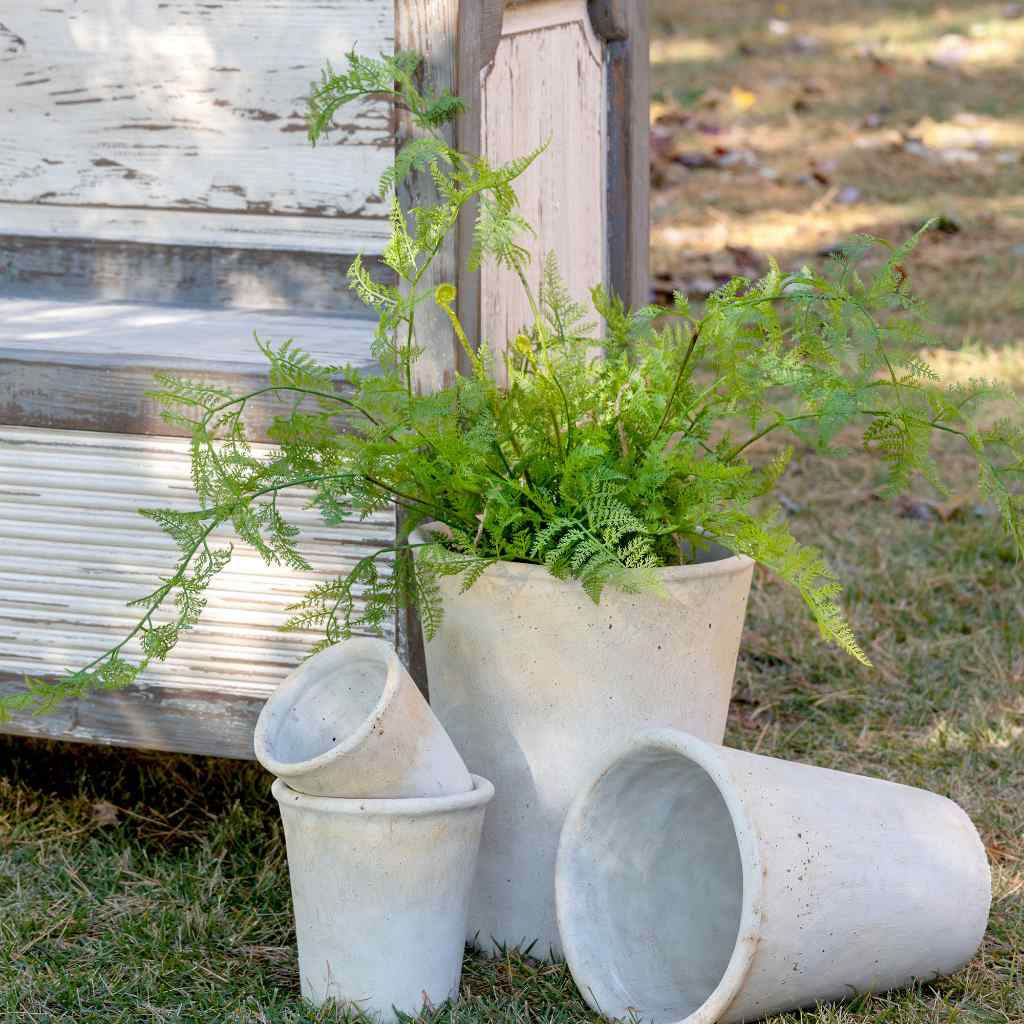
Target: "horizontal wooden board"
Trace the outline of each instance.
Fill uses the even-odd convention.
[[[244,759],[253,759],[252,737],[257,717],[265,701],[265,696],[222,694],[206,689],[168,688],[135,686],[126,690],[99,692],[89,698],[64,704],[53,714],[10,721],[0,726],[0,731],[16,735]],[[21,684],[0,672],[0,692],[13,692]]]
[[[210,213],[202,210],[146,210],[112,207],[64,206],[45,203],[0,202],[0,234],[17,235],[36,238],[93,239],[181,246],[211,246],[293,252],[314,252],[330,254],[380,254],[390,235],[387,221],[370,217],[337,217]],[[377,203],[377,196],[367,199],[371,205]]]
[[[119,363],[160,368],[169,364],[199,372],[205,368],[247,370],[265,364],[252,336],[277,342],[292,339],[313,355],[329,363],[369,365],[369,347],[374,324],[366,318],[297,315],[278,311],[229,310],[136,303],[81,303],[12,298],[0,300],[0,354],[7,358],[44,358],[59,355],[63,360],[85,362],[116,357]]]
[[[269,215],[283,215],[292,222],[280,227],[284,244],[299,243],[307,233],[301,221],[335,218],[379,218],[386,212],[375,193],[377,180],[392,158],[393,132],[390,110],[378,102],[344,109],[328,142],[313,149],[305,138],[304,106],[310,85],[326,60],[337,62],[356,45],[362,53],[390,52],[395,44],[393,0],[308,0],[213,3],[177,0],[54,0],[46,5],[0,0],[5,45],[0,48],[0,90],[5,118],[5,144],[0,154],[0,200],[11,203],[94,208],[90,214],[56,214],[38,229],[114,238],[132,237],[158,241],[248,244],[275,226]],[[109,213],[109,209],[182,212],[172,219]],[[257,221],[242,227],[247,215],[257,215]],[[336,240],[352,226],[339,225]],[[206,221],[211,214],[236,216]]]
[[[153,525],[134,511],[140,507],[193,508],[186,442],[174,439],[0,427],[0,685],[9,692],[24,673],[52,676],[87,663],[126,635],[138,616],[125,602],[146,592],[174,564],[174,547]],[[277,630],[287,617],[286,607],[318,581],[346,572],[357,559],[394,539],[394,517],[390,512],[330,529],[299,493],[282,496],[278,507],[305,533],[301,549],[316,569],[311,574],[267,567],[249,546],[238,543],[234,560],[213,584],[204,623],[183,640],[167,663],[153,666],[142,681],[122,693],[101,695],[64,706],[47,718],[22,717],[7,731],[198,752],[251,756],[251,723],[267,695],[301,659],[315,638],[314,634],[282,634]]]
[[[325,313],[367,316],[367,308],[348,286],[346,275],[352,259],[335,253],[136,243],[90,239],[82,240],[0,234],[0,272],[4,297],[45,298],[67,301],[123,301],[266,310],[300,310],[304,313]],[[363,262],[374,278],[391,283],[395,274],[370,255]]]
[[[370,351],[374,323],[370,320],[335,316],[299,316],[279,312],[203,309],[124,303],[78,303],[9,299],[0,301],[0,423],[22,426],[163,435],[183,433],[163,422],[158,405],[145,394],[154,387],[154,373],[160,370],[221,385],[243,394],[266,384],[267,365],[253,335],[279,343],[290,338],[323,361],[335,365],[351,364],[372,373],[376,365]],[[264,437],[272,417],[285,409],[285,400],[266,397],[252,404],[246,421],[254,437]]]

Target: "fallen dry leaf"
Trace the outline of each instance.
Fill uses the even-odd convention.
[[[120,823],[118,808],[114,805],[106,801],[100,801],[93,805],[93,810],[92,823],[98,826],[114,826]]]
[[[746,111],[753,107],[757,101],[757,95],[753,92],[743,87],[734,85],[730,91],[730,100],[734,108],[740,111]]]

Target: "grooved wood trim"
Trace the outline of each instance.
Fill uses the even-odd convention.
[[[390,114],[383,103],[348,110],[329,144],[312,149],[305,138],[304,100],[325,59],[335,60],[356,45],[365,52],[389,51],[393,45],[393,0],[289,0],[248,0],[244,3],[200,4],[183,0],[59,0],[43,6],[18,0],[0,0],[0,17],[8,44],[0,55],[0,93],[17,120],[0,155],[0,200],[37,210],[44,230],[118,239],[193,242],[236,246],[254,244],[263,231],[278,237],[267,245],[302,245],[307,220],[386,216],[375,182],[390,163],[393,144]],[[341,252],[349,225],[339,225],[319,244]],[[293,223],[278,225],[262,215],[283,215]]]
[[[536,254],[528,275],[534,289],[539,282],[542,252],[554,251],[571,293],[580,300],[587,300],[591,286],[606,279],[605,75],[603,45],[591,28],[585,0],[539,0],[506,8],[501,41],[494,60],[483,72],[481,116],[484,153],[496,164],[520,156],[547,142],[549,147],[517,182],[522,213],[538,232],[527,243]],[[530,318],[529,303],[515,274],[489,265],[482,271],[482,339],[498,353]]]
[[[48,676],[85,664],[127,633],[138,616],[124,602],[145,592],[174,564],[175,548],[154,525],[136,513],[137,507],[193,508],[187,441],[71,431],[0,427],[0,685],[11,690],[24,672]],[[203,623],[182,640],[169,662],[156,664],[130,689],[66,704],[49,718],[22,717],[4,731],[232,756],[251,756],[251,727],[262,701],[308,651],[314,634],[282,634],[278,629],[288,616],[287,607],[312,585],[345,572],[365,553],[392,542],[395,516],[390,512],[328,528],[314,510],[304,508],[308,496],[286,493],[279,500],[279,509],[305,533],[301,548],[316,570],[310,574],[266,567],[252,549],[238,543],[232,563],[213,583]]]
[[[395,0],[396,50],[417,52],[425,58],[420,74],[423,88],[436,92],[459,93],[459,56],[460,0]],[[417,342],[423,352],[417,364],[415,386],[423,392],[430,392],[451,383],[460,364],[457,343],[446,315],[429,298],[417,310]],[[426,695],[428,691],[421,625],[415,607],[406,606],[396,610],[395,628],[399,653],[417,684]],[[421,283],[421,288],[429,294],[441,283],[461,284],[460,275],[462,263],[457,235],[445,241]],[[407,176],[401,188],[401,200],[406,207],[436,202],[436,189],[428,173],[414,171]],[[407,115],[399,111],[396,142],[398,149],[415,136],[416,129]],[[445,131],[448,144],[459,145],[455,127],[449,124]],[[458,308],[461,315],[466,299],[460,295]]]

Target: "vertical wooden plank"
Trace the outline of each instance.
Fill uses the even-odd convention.
[[[434,91],[457,91],[459,0],[396,0],[396,50],[413,51],[423,56],[424,62],[420,73],[423,87]],[[418,343],[424,351],[417,365],[416,386],[426,392],[450,383],[457,363],[457,344],[445,314],[428,300],[418,310]],[[456,239],[451,237],[441,249],[420,286],[429,294],[440,283],[457,281],[459,263]],[[436,190],[428,173],[412,172],[402,186],[402,202],[407,207],[436,201]],[[398,111],[397,144],[399,148],[415,136],[415,127],[405,111]],[[446,130],[448,141],[455,146],[456,138],[454,126],[449,125]]]
[[[507,6],[496,58],[484,72],[481,109],[483,150],[494,164],[515,158],[547,142],[550,147],[517,182],[523,216],[537,229],[530,247],[537,253],[554,251],[571,294],[584,301],[591,286],[606,279],[605,75],[603,45],[591,27],[585,0],[534,0]],[[518,278],[509,271],[489,266],[482,272],[482,339],[498,353],[532,315]],[[535,290],[540,278],[540,260],[535,260],[529,271],[530,284]]]
[[[643,2],[632,3],[625,0],[589,0],[590,13],[595,30],[606,42],[606,68],[608,153],[607,188],[608,264],[609,287],[633,307],[649,302],[649,52],[648,5]]]
[[[458,38],[457,91],[467,106],[457,125],[457,144],[462,152],[477,155],[481,154],[481,87],[483,71],[493,60],[500,41],[504,10],[504,0],[468,0],[461,3]],[[457,284],[459,296],[458,312],[467,335],[473,344],[478,344],[480,337],[481,296],[479,274],[468,269],[465,262],[473,243],[473,226],[477,205],[475,201],[466,208],[458,228],[457,249],[460,257]],[[460,348],[457,354],[459,371],[468,371],[467,360]]]
[[[424,59],[420,74],[422,87],[438,91],[446,89],[454,92],[457,80],[457,41],[459,0],[395,0],[396,51],[411,51],[421,54]],[[444,313],[431,303],[423,303],[418,313],[418,344],[424,351],[417,364],[415,386],[425,392],[450,384],[457,362],[456,343]],[[396,609],[396,645],[403,662],[425,696],[429,696],[422,628],[415,607],[410,604]],[[457,244],[453,238],[445,242],[421,285],[430,292],[440,283],[456,281],[458,266]],[[435,201],[436,191],[428,174],[413,170],[401,186],[400,198],[405,208]],[[396,151],[416,135],[416,127],[405,112],[398,110]],[[399,508],[396,528],[399,536],[404,532],[404,518]],[[446,134],[451,145],[456,142],[454,127],[448,126]],[[407,561],[411,554],[397,556]]]
[[[471,0],[465,4],[456,0],[395,0],[396,49],[414,51],[423,55],[422,86],[438,92],[446,89],[463,97],[469,108],[457,126],[448,126],[448,142],[469,152],[479,152],[479,63],[487,49],[486,39],[495,35],[495,0]],[[417,366],[416,387],[425,392],[447,385],[461,366],[462,355],[445,314],[432,304],[424,303],[418,313],[418,343],[424,351]],[[442,248],[420,286],[429,293],[440,283],[451,282],[459,287],[458,312],[472,338],[477,334],[479,300],[474,281],[465,273],[463,254],[472,237],[461,228]],[[426,695],[428,691],[422,630],[414,607],[399,608],[395,622],[399,651],[412,676]],[[435,201],[436,191],[428,174],[414,173],[405,181],[401,198],[406,206]],[[399,147],[414,136],[415,129],[408,117],[399,111],[396,139]],[[398,527],[401,532],[403,520],[399,514]]]

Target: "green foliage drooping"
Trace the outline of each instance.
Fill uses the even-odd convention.
[[[163,659],[200,617],[209,583],[231,558],[231,547],[212,547],[211,535],[226,527],[255,548],[269,566],[308,567],[297,546],[298,532],[278,510],[277,495],[301,487],[329,526],[398,504],[404,511],[403,532],[391,546],[366,554],[348,574],[317,584],[295,608],[287,629],[319,631],[317,650],[355,632],[380,631],[400,603],[415,602],[429,636],[443,619],[438,577],[457,576],[468,588],[498,559],[536,563],[561,579],[577,581],[595,602],[606,587],[659,591],[659,567],[677,564],[712,542],[750,556],[799,590],[822,634],[862,661],[868,661],[838,604],[841,586],[818,550],[797,542],[770,498],[793,453],[790,447],[759,457],[757,443],[773,433],[841,456],[853,437],[883,462],[891,491],[902,491],[917,475],[945,489],[930,448],[938,435],[960,442],[976,458],[980,491],[996,505],[1019,551],[1024,549],[1020,485],[1024,464],[1024,429],[1008,420],[984,426],[976,414],[985,398],[1014,396],[990,381],[945,387],[917,355],[927,340],[922,311],[907,286],[904,264],[918,237],[889,251],[879,270],[863,271],[863,256],[885,242],[857,238],[821,273],[807,268],[786,275],[775,264],[761,281],[737,278],[714,293],[698,316],[678,294],[673,308],[629,310],[598,286],[587,310],[567,293],[553,256],[544,259],[539,289],[528,286],[528,251],[513,184],[538,153],[498,168],[450,148],[440,128],[462,108],[453,96],[425,96],[413,85],[418,58],[404,54],[375,61],[352,55],[344,72],[326,71],[310,102],[310,136],[316,142],[341,104],[386,95],[406,109],[424,135],[402,149],[380,188],[392,201],[392,237],[382,256],[398,283],[381,284],[356,259],[349,274],[351,287],[379,316],[374,349],[383,371],[375,376],[317,362],[292,343],[261,346],[270,364],[267,387],[241,395],[201,382],[161,376],[156,393],[168,421],[190,432],[195,512],[146,511],[176,543],[180,556],[174,571],[139,602],[139,624],[117,647],[53,685],[30,679],[26,691],[0,702],[0,711],[47,710],[64,697],[130,684],[152,658]],[[424,274],[470,201],[477,200],[472,264],[496,261],[514,271],[527,291],[534,316],[518,335],[488,348],[467,337],[455,311],[455,287],[424,288]],[[417,312],[427,302],[444,310],[471,370],[435,394],[416,391]],[[270,455],[256,456],[243,425],[247,403],[270,392],[295,399],[291,412],[274,420]],[[432,176],[437,202],[407,210],[398,205],[396,186],[413,170]],[[412,530],[428,521],[438,524],[427,540],[411,541]]]

